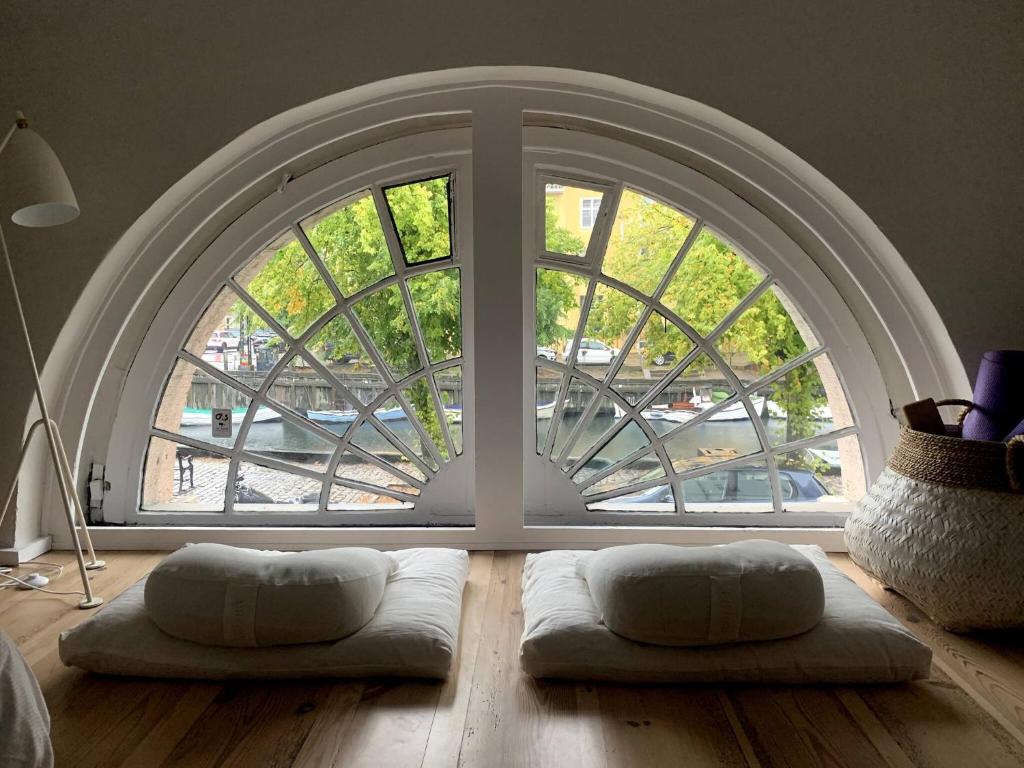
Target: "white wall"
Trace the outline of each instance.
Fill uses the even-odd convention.
[[[367,82],[418,71],[484,64],[547,65],[601,72],[671,91],[712,105],[768,134],[819,168],[871,216],[905,257],[942,315],[970,373],[984,349],[1024,345],[1024,271],[1015,229],[1024,218],[1024,3],[798,0],[784,4],[659,0],[642,3],[549,2],[494,3],[439,0],[429,4],[362,2],[74,2],[11,0],[0,7],[0,116],[22,108],[62,157],[84,212],[76,222],[55,230],[29,231],[6,227],[38,351],[44,358],[72,305],[100,260],[124,230],[177,179],[245,129],[283,110]],[[5,429],[0,430],[0,489],[12,475],[30,389],[8,299],[0,299],[0,342]],[[0,546],[13,540],[13,514],[0,534]],[[20,542],[34,532],[18,530]]]

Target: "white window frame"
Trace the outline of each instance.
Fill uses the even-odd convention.
[[[238,219],[207,248],[195,265],[197,281],[183,280],[169,296],[146,337],[122,397],[115,422],[107,466],[112,488],[104,503],[106,521],[136,525],[294,525],[327,526],[424,525],[463,526],[472,525],[471,448],[474,444],[472,396],[463,398],[463,453],[457,456],[447,429],[443,432],[450,461],[434,455],[438,471],[412,456],[427,481],[410,481],[421,490],[419,496],[397,496],[406,506],[363,510],[329,508],[330,483],[324,483],[317,505],[275,505],[235,507],[229,489],[243,460],[318,481],[331,478],[358,422],[343,437],[304,421],[269,400],[267,394],[277,374],[303,345],[336,316],[346,317],[358,335],[363,333],[351,310],[364,297],[392,284],[401,287],[408,312],[413,309],[405,280],[411,276],[453,267],[460,269],[463,306],[463,356],[431,364],[419,336],[414,330],[423,368],[396,382],[367,339],[359,338],[383,378],[385,388],[370,404],[359,404],[357,422],[368,421],[388,440],[390,432],[377,421],[373,412],[392,396],[408,409],[400,390],[425,378],[437,406],[440,401],[432,375],[462,365],[464,394],[472,392],[472,332],[465,320],[472,310],[470,212],[472,186],[468,131],[458,130],[442,135],[406,138],[390,151],[406,156],[401,162],[378,165],[388,153],[370,153],[370,157],[339,159],[289,184]],[[234,282],[234,273],[289,229],[322,275],[327,272],[298,222],[325,207],[368,190],[374,199],[392,259],[394,274],[346,298],[335,291],[336,308],[319,318],[291,342],[258,391],[247,388],[193,354],[181,351],[194,323],[205,312],[205,305],[225,286],[233,285],[247,303],[284,340],[290,335]],[[239,426],[233,447],[216,449],[232,461],[227,472],[224,511],[166,507],[144,508],[140,503],[148,440],[152,436],[199,449],[206,447],[201,441],[154,428],[139,430],[145,413],[152,424],[165,379],[178,358],[250,397],[253,405]],[[452,174],[452,258],[406,265],[382,190],[387,185]],[[335,446],[335,453],[323,473],[246,452],[245,440],[256,406],[270,405],[285,418]],[[447,477],[442,493],[432,492],[433,482],[441,472]],[[390,472],[396,471],[369,453],[363,458]],[[330,382],[333,378],[327,369],[314,366]],[[413,311],[409,318],[415,330],[417,321]]]
[[[733,310],[721,328],[776,282],[798,307],[820,343],[816,350],[828,355],[840,377],[855,423],[862,424],[862,416],[888,406],[884,389],[872,366],[863,364],[867,345],[836,289],[793,240],[754,207],[704,175],[641,149],[606,138],[531,126],[524,131],[524,195],[532,215],[529,227],[543,230],[544,184],[548,178],[580,179],[606,189],[599,219],[601,226],[592,233],[586,263],[540,250],[523,252],[523,271],[524,351],[529,362],[524,371],[524,391],[534,392],[535,335],[532,320],[534,304],[534,269],[541,265],[566,270],[588,278],[600,274],[600,255],[607,240],[618,198],[626,186],[671,204],[695,217],[694,235],[704,222],[726,235],[744,253],[756,259],[766,274],[758,288]],[[527,469],[525,508],[534,527],[602,525],[635,526],[654,525],[654,517],[633,512],[587,511],[584,505],[615,493],[584,499],[556,463],[537,455],[534,437],[535,411],[525,409],[523,462]],[[775,510],[763,511],[759,503],[747,511],[682,511],[682,493],[674,480],[677,514],[659,524],[675,526],[841,527],[851,506],[800,504],[797,511],[785,511],[773,456],[781,451],[772,448],[766,456]],[[884,463],[886,450],[881,434],[850,428],[835,431],[832,436],[858,433],[866,476],[873,477]],[[749,399],[752,392],[810,358],[810,354],[792,360],[765,379],[745,387],[737,380],[731,383],[749,413],[763,445],[769,444]],[[563,371],[562,387],[568,386],[569,373],[599,388],[602,382],[560,362],[543,361],[544,367]],[[713,346],[694,340],[695,352],[675,364],[680,371],[701,351],[721,363]],[[601,280],[642,301],[649,301],[631,287],[603,276]],[[655,449],[673,436],[659,437],[652,432],[647,435]],[[751,461],[749,456],[713,466],[722,469]],[[625,410],[633,407],[608,390]],[[829,440],[823,437],[805,441],[809,446]],[[537,243],[541,236],[534,234],[523,241]],[[648,486],[665,485],[665,480],[651,481]],[[581,321],[576,333],[577,341],[584,329]],[[579,463],[599,449],[599,442]],[[705,470],[696,470],[686,475],[702,475]],[[669,313],[669,320],[683,322]]]
[[[856,413],[864,436],[875,436],[884,449],[864,449],[869,480],[881,467],[878,457],[895,443],[897,426],[889,405],[935,394],[959,395],[970,391],[961,361],[933,305],[898,253],[855,203],[811,167],[756,130],[696,102],[610,77],[544,68],[492,67],[427,73],[377,83],[331,96],[271,118],[221,149],[159,198],[113,247],[72,312],[46,362],[42,377],[64,430],[83,496],[91,467],[118,452],[111,425],[128,388],[127,370],[153,362],[140,338],[177,284],[191,285],[202,296],[206,277],[192,267],[213,238],[251,207],[266,203],[284,178],[296,176],[284,193],[336,157],[352,174],[376,152],[376,167],[401,163],[401,140],[386,139],[472,123],[474,189],[469,206],[479,209],[471,246],[486,254],[463,284],[473,286],[474,306],[465,333],[478,332],[475,343],[478,401],[476,475],[467,479],[469,503],[477,511],[474,529],[411,529],[213,528],[93,527],[93,538],[101,547],[152,548],[203,540],[258,546],[300,547],[347,543],[383,546],[453,545],[477,548],[588,546],[651,540],[696,544],[750,537],[750,529],[704,528],[528,529],[522,525],[523,475],[507,459],[519,455],[527,433],[522,399],[533,391],[525,385],[526,346],[506,368],[489,368],[499,353],[480,339],[489,332],[522,322],[527,291],[508,291],[509,281],[522,274],[529,236],[522,213],[527,188],[510,193],[506,181],[522,171],[522,125],[551,125],[576,138],[589,134],[616,135],[622,148],[653,146],[673,177],[691,167],[779,217],[807,248],[793,255],[792,269],[776,271],[789,292],[803,294],[824,283],[833,306],[793,296],[814,324],[824,320],[840,332],[828,342],[839,370],[848,376],[855,370],[868,385],[862,390],[848,381],[852,401],[866,397],[868,410]],[[46,462],[29,460],[19,485],[18,527],[51,533],[58,548],[69,544]],[[841,531],[795,529],[758,531],[762,537],[842,548]],[[106,467],[115,496],[121,468]],[[515,400],[517,418],[510,421],[502,410]],[[502,373],[516,372],[512,385]]]

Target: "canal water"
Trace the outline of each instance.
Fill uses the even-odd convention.
[[[685,429],[674,439],[673,446],[690,455],[695,455],[698,449],[716,449],[735,450],[739,456],[761,449],[750,420],[735,421],[706,422]],[[311,454],[322,460],[330,451],[317,436],[286,421],[252,423],[246,442],[247,451],[269,454]],[[630,431],[627,436],[616,440],[600,453],[603,460],[614,461],[645,445],[639,435],[633,439]],[[358,443],[369,451],[394,454],[394,448],[366,424],[360,426]],[[614,416],[599,415],[584,429],[580,443],[589,446],[615,423]],[[407,445],[417,444],[417,433],[405,419],[385,423]],[[207,442],[230,444],[230,440],[210,438],[210,427],[181,427],[181,434]],[[785,439],[786,420],[768,419],[767,426],[770,437],[776,445]],[[337,434],[345,433],[348,424],[322,424],[325,428]],[[832,422],[815,422],[815,429],[818,434],[832,430]],[[567,415],[564,428],[568,434],[575,425],[579,415]],[[551,419],[539,421],[540,440],[543,440],[551,423]]]

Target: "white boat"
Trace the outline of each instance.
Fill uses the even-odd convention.
[[[696,409],[674,409],[667,407],[654,406],[639,413],[646,421],[664,421],[676,423],[685,423],[695,418],[699,415],[700,411]],[[614,403],[614,419],[621,419],[626,415],[624,410],[616,403]]]
[[[325,423],[352,423],[358,416],[358,411],[352,410],[308,410],[307,415],[311,421]],[[396,421],[405,419],[406,415],[402,407],[388,409],[378,409],[373,413],[380,421]]]
[[[750,415],[742,401],[737,401],[707,417],[707,421],[712,422],[738,421],[749,420]],[[753,408],[756,413],[760,413],[764,403],[764,397],[751,397],[750,401]],[[717,403],[703,400],[695,404],[701,412],[707,411],[717,406]]]
[[[184,427],[199,427],[212,425],[212,409],[185,408],[182,413],[180,425]],[[271,409],[264,406],[258,406],[252,422],[257,423],[280,421],[280,415]],[[240,424],[243,420],[248,408],[233,408],[232,413],[232,424]]]
[[[536,420],[549,420],[553,418],[556,403],[554,401],[547,403],[536,405]],[[445,409],[449,422],[453,424],[461,424],[463,419],[461,408],[451,407]]]
[[[552,419],[555,407],[555,402],[553,401],[549,403],[539,404],[536,407],[536,420],[547,420]]]

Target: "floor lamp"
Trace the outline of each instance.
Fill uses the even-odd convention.
[[[0,156],[7,150],[9,174],[2,182],[10,191],[14,209],[11,219],[14,223],[26,227],[47,227],[67,223],[80,215],[77,199],[59,159],[46,142],[29,127],[24,115],[18,112],[15,121],[0,143]],[[0,246],[14,297],[14,304],[25,340],[41,418],[31,425],[23,443],[17,471],[0,514],[0,527],[10,505],[30,441],[40,426],[47,437],[50,456],[63,500],[72,541],[83,586],[85,599],[79,603],[79,608],[93,608],[102,604],[103,598],[93,595],[87,571],[104,567],[105,563],[96,558],[83,509],[75,487],[75,482],[56,422],[51,418],[46,404],[26,321],[3,231],[0,226]],[[86,563],[79,535],[80,529],[87,546],[90,560]]]

